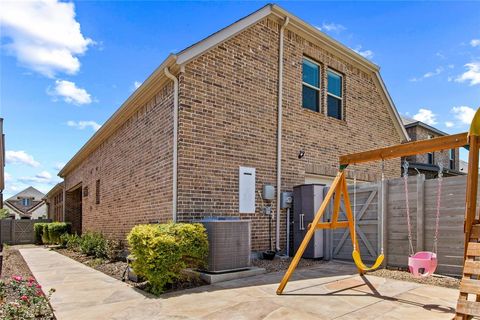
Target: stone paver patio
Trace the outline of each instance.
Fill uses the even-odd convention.
[[[458,294],[456,290],[388,279],[371,276],[361,277],[355,274],[355,269],[350,265],[331,262],[313,268],[297,270],[282,296],[276,296],[275,291],[283,273],[272,273],[239,280],[235,280],[163,295],[159,298],[148,295],[106,275],[60,254],[41,248],[25,248],[20,251],[39,283],[47,290],[52,287],[56,289],[51,302],[58,320],[95,319],[259,319],[408,319],[451,319]]]

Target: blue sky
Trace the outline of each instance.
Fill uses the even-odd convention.
[[[2,2],[0,13],[1,38],[0,65],[0,105],[6,137],[7,163],[6,197],[31,184],[46,192],[58,180],[56,176],[59,168],[70,159],[98,128],[163,60],[171,52],[176,52],[263,6],[267,2],[139,2],[111,1],[59,2],[51,0],[37,2]],[[480,2],[277,2],[284,8],[380,65],[382,75],[400,113],[426,122],[449,133],[466,131],[469,119],[480,103]]]

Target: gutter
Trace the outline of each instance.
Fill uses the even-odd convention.
[[[284,31],[290,21],[288,15],[285,19],[283,24],[280,29],[279,40],[279,55],[278,78],[278,114],[277,137],[277,172],[276,205],[276,250],[280,252],[280,225],[281,205],[280,201],[281,191],[281,173],[282,139],[282,126],[283,104],[283,56],[284,50],[283,51],[284,42]]]
[[[168,67],[163,70],[166,76],[173,81],[174,85],[174,99],[173,122],[173,167],[172,190],[172,218],[173,222],[177,222],[177,196],[178,176],[178,172],[177,168],[178,162],[178,93],[179,91],[178,78],[171,74]]]

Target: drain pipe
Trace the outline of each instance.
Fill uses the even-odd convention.
[[[174,85],[174,95],[173,118],[173,161],[172,196],[172,214],[173,222],[177,222],[177,187],[178,175],[177,171],[178,155],[178,78],[171,74],[167,66],[164,70],[166,76],[173,81]]]
[[[283,57],[284,49],[283,51],[284,41],[284,31],[287,26],[289,22],[289,17],[286,17],[283,24],[280,29],[279,40],[279,55],[278,78],[278,110],[277,139],[277,170],[276,215],[276,250],[280,252],[280,223],[281,205],[280,201],[281,187],[281,166],[282,144],[282,116],[283,112],[282,108],[283,98]]]

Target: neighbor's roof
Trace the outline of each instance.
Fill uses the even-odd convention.
[[[63,182],[59,182],[61,183],[58,183],[51,189],[47,192],[43,198],[44,199],[46,199],[54,194],[58,193],[56,192],[64,189],[63,188],[64,183]]]
[[[6,200],[16,200],[20,198],[31,198],[35,200],[41,200],[45,195],[45,194],[35,188],[31,186],[23,190],[9,198]]]
[[[394,125],[403,140],[409,140],[408,135],[401,121],[400,116],[390,96],[380,75],[378,66],[349,48],[322,32],[317,28],[309,24],[280,7],[274,4],[269,4],[181,51],[176,54],[170,54],[163,62],[103,125],[59,172],[59,176],[63,177],[71,171],[136,112],[139,108],[156,94],[156,90],[168,80],[165,74],[165,68],[169,68],[174,74],[180,71],[182,66],[201,55],[238,34],[266,17],[273,17],[280,21],[289,18],[288,29],[301,34],[313,42],[317,42],[326,50],[354,64],[366,72],[374,73],[373,79],[382,90],[384,100],[389,107],[389,111],[394,121]]]
[[[413,127],[418,126],[422,127],[437,134],[441,136],[445,136],[449,134],[447,133],[442,131],[425,123],[424,122],[402,116],[401,118],[405,128],[409,128]]]

